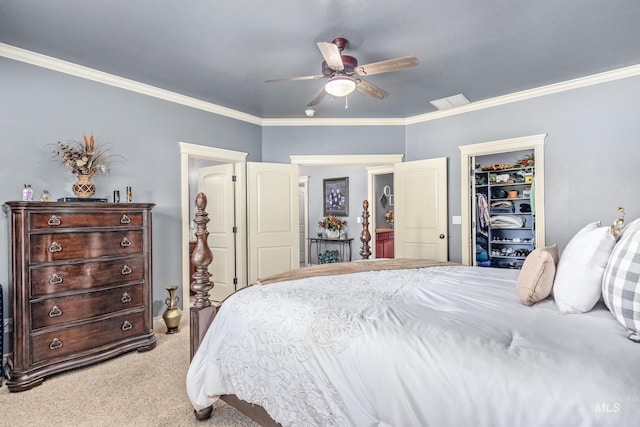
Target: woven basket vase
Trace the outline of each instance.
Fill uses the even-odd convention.
[[[91,181],[93,175],[87,175],[77,174],[77,181],[73,184],[72,189],[74,194],[79,198],[89,198],[95,194],[95,185]]]

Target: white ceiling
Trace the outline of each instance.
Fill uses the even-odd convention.
[[[161,0],[55,0],[1,0],[0,5],[0,42],[117,75],[263,118],[302,118],[306,105],[322,87],[323,80],[310,80],[264,83],[264,79],[321,74],[322,57],[315,43],[345,36],[350,41],[343,53],[357,57],[360,65],[415,54],[421,63],[415,68],[366,77],[367,81],[391,93],[384,101],[356,92],[348,97],[349,109],[345,109],[344,99],[325,99],[315,107],[319,118],[403,118],[436,111],[429,101],[463,93],[472,103],[507,94],[583,77],[640,63],[640,1],[636,0],[297,0]]]

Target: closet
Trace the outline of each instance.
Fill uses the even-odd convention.
[[[526,256],[535,248],[535,156],[532,150],[521,151],[476,157],[474,167],[475,200],[476,211],[475,234],[475,263],[479,266],[520,269]]]
[[[545,247],[544,148],[546,134],[534,135],[460,146],[461,178],[462,263],[468,265],[520,269],[527,255],[536,248]]]

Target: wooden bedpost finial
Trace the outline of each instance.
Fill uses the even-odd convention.
[[[202,308],[210,306],[209,291],[213,288],[214,284],[210,280],[210,274],[208,268],[209,264],[213,261],[212,253],[208,245],[208,233],[206,225],[210,220],[206,211],[207,199],[205,193],[198,193],[196,197],[196,211],[194,217],[194,221],[197,225],[196,236],[196,243],[191,256],[191,263],[196,267],[196,271],[192,277],[193,280],[190,285],[191,290],[195,292],[195,298],[194,307],[198,308]]]
[[[371,239],[371,235],[369,229],[369,219],[370,215],[368,210],[369,206],[369,202],[365,199],[363,202],[363,212],[362,216],[363,220],[363,227],[362,231],[360,235],[360,239],[362,243],[360,254],[363,259],[368,259],[371,255],[369,243]]]

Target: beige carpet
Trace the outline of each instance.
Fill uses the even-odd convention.
[[[166,329],[162,323],[156,330],[158,342],[154,350],[142,353],[132,352],[99,364],[46,378],[42,385],[21,393],[9,393],[5,383],[0,389],[0,426],[22,427],[59,426],[212,426],[220,427],[241,426],[258,426],[254,422],[223,402],[216,404],[211,420],[197,421],[193,415],[193,409],[186,393],[185,381],[189,360],[189,338],[188,323],[184,315],[180,332],[172,335],[165,335]]]

